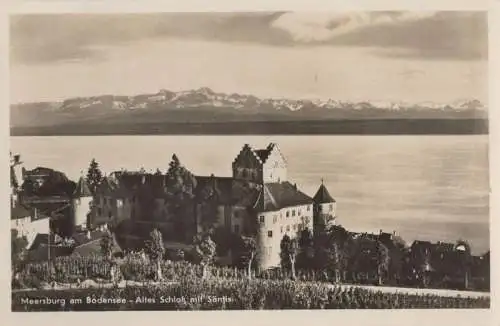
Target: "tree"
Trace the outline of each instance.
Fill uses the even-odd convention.
[[[296,277],[295,268],[296,258],[299,251],[298,241],[296,239],[292,239],[287,235],[285,234],[280,244],[280,248],[281,250],[280,255],[282,263],[282,267],[284,268],[288,265],[291,269],[292,273],[292,278],[295,279]]]
[[[214,241],[213,241],[208,233],[204,233],[206,234],[201,234],[195,237],[194,241],[195,249],[195,253],[203,268],[203,273],[202,278],[206,278],[207,270],[208,266],[212,263],[215,257],[216,251],[216,245]]]
[[[177,156],[173,154],[166,177],[166,187],[168,211],[172,221],[173,222],[174,232],[181,237],[192,237],[193,233],[188,232],[195,227],[195,215],[193,210],[194,206],[194,190],[196,186],[196,180],[193,174],[182,166]]]
[[[378,284],[381,285],[383,284],[383,276],[388,274],[390,263],[390,261],[389,251],[387,247],[379,241],[377,241],[376,244],[377,264],[377,268]]]
[[[460,271],[464,278],[464,287],[466,290],[469,286],[469,282],[471,270],[472,260],[471,249],[469,244],[466,240],[459,239],[455,245],[455,251],[457,252],[459,261]]]
[[[89,187],[89,189],[93,195],[95,195],[99,186],[101,183],[103,178],[102,173],[100,169],[98,164],[95,159],[92,159],[92,160],[88,169],[87,174],[87,180]]]
[[[218,209],[219,199],[219,192],[217,188],[215,177],[212,174],[209,184],[204,188],[199,196],[200,212],[200,222],[203,232],[205,232],[213,228],[217,222]]]
[[[146,250],[149,257],[150,261],[154,262],[156,266],[156,278],[159,282],[163,279],[161,267],[161,262],[162,262],[165,251],[162,235],[158,229],[154,229],[150,234],[150,240],[147,240],[145,244]]]
[[[297,256],[297,265],[303,268],[311,268],[313,264],[314,256],[314,245],[313,236],[308,227],[300,232],[298,241],[299,247],[299,252]]]
[[[114,242],[113,238],[109,232],[105,232],[107,233],[101,238],[100,244],[101,252],[105,258],[109,261],[113,260],[112,259],[112,253]]]
[[[247,265],[248,278],[250,281],[251,277],[251,270],[257,250],[257,243],[255,237],[241,236],[240,241],[240,252],[241,256]]]
[[[28,243],[26,236],[20,236],[18,231],[15,229],[11,229],[11,258],[12,270],[14,271],[18,269],[24,260],[27,252],[26,247],[27,249]]]
[[[116,275],[116,266],[115,262],[113,258],[113,252],[114,240],[112,236],[109,231],[102,237],[100,242],[101,252],[107,261],[111,264],[111,268],[110,272],[111,276],[111,281],[115,283]]]

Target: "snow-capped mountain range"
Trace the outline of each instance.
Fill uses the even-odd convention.
[[[206,87],[201,89],[175,92],[167,90],[161,90],[157,93],[132,96],[121,96],[107,95],[67,99],[58,105],[52,105],[53,109],[58,111],[89,110],[97,108],[121,111],[153,109],[177,109],[203,107],[224,108],[237,110],[278,111],[282,110],[292,112],[299,111],[348,109],[353,110],[369,110],[373,109],[398,111],[403,110],[438,110],[453,111],[476,110],[483,111],[487,109],[478,99],[466,99],[444,104],[431,102],[414,103],[383,101],[373,101],[355,102],[335,100],[282,99],[272,98],[262,99],[252,95],[218,93]]]
[[[431,102],[415,103],[380,101],[351,102],[331,99],[327,100],[260,98],[250,95],[217,93],[206,87],[194,90],[175,92],[161,89],[158,93],[129,96],[106,95],[66,99],[60,102],[44,102],[17,104],[11,105],[10,115],[11,131],[19,135],[86,134],[183,133],[236,133],[240,132],[269,134],[273,132],[292,133],[389,133],[393,132],[404,133],[440,132],[473,133],[480,129],[486,131],[488,114],[487,108],[477,99],[468,99],[445,104],[440,104]],[[442,127],[445,119],[448,127]]]

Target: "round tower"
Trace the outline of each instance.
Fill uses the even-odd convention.
[[[93,197],[91,192],[88,186],[87,180],[82,176],[79,180],[76,188],[72,198],[73,224],[76,228],[88,229],[90,226],[90,222],[89,218],[92,212],[92,203]]]
[[[324,183],[322,178],[321,184],[313,199],[314,214],[313,218],[314,222],[314,228],[315,232],[320,230],[324,228],[327,224],[335,223],[336,215],[336,203],[335,199],[331,196]]]

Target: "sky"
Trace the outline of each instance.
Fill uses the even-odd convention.
[[[127,95],[156,92],[162,88],[175,91],[208,87],[218,92],[252,94],[260,97],[287,98],[310,98],[358,101],[451,102],[472,98],[487,102],[487,68],[488,59],[487,14],[483,12],[281,12],[277,13],[260,12],[256,13],[195,13],[19,15],[10,17],[10,103],[60,100],[70,97],[110,94]]]

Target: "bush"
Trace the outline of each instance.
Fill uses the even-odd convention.
[[[203,280],[197,277],[187,277],[174,284],[167,284],[160,286],[92,289],[61,291],[47,291],[17,292],[12,294],[12,311],[85,310],[229,310],[284,309],[385,309],[430,308],[490,308],[490,298],[464,298],[456,297],[452,298],[427,295],[412,295],[397,293],[386,293],[356,288],[350,289],[328,286],[321,283],[300,283],[292,281],[260,280],[256,279],[250,280],[211,279]],[[39,298],[64,299],[65,304],[31,305],[23,303],[20,299]],[[113,298],[123,300],[117,303],[91,304],[86,303],[87,298]],[[136,298],[152,298],[155,302],[141,302]],[[81,298],[83,303],[69,302],[75,298]]]

